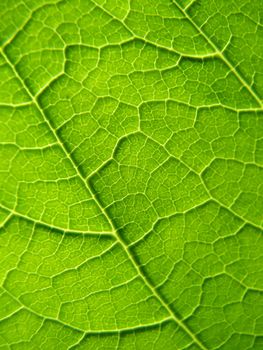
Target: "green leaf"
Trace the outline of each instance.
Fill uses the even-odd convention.
[[[263,212],[263,0],[1,0],[0,5],[0,330],[0,350],[43,349],[204,350],[259,350],[263,348],[263,240],[262,236]]]

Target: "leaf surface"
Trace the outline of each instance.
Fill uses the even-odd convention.
[[[263,214],[263,55],[263,0],[209,0],[71,0],[2,0],[0,6],[0,251],[0,349],[59,349],[192,350],[219,349],[260,350],[263,346],[263,298],[262,291],[263,241],[262,236]]]

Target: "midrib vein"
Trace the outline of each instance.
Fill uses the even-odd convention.
[[[207,350],[207,349],[200,341],[195,335],[175,314],[170,305],[165,302],[160,294],[151,283],[140,267],[137,263],[136,260],[128,247],[123,240],[119,233],[117,229],[115,229],[115,234],[116,238],[126,253],[129,258],[129,259],[136,270],[138,274],[142,279],[144,283],[160,303],[166,310],[174,321],[181,327],[202,350]],[[114,223],[112,221],[108,216],[109,220],[111,220],[113,227],[115,227]],[[93,191],[92,187],[91,186],[91,191]],[[97,202],[100,203],[98,198]],[[94,195],[96,196],[95,192]]]
[[[225,55],[223,55],[223,54],[218,47],[201,28],[196,23],[180,5],[181,4],[178,4],[177,0],[172,0],[175,5],[183,15],[195,28],[205,39],[208,43],[215,51],[216,53],[227,66],[230,70],[236,77],[243,86],[244,86],[257,102],[261,108],[262,110],[263,106],[263,102],[261,98],[255,93],[251,87],[247,82],[240,72],[235,68]]]
[[[107,212],[103,207],[100,202],[95,192],[92,187],[88,185],[85,179],[79,170],[77,165],[64,145],[62,140],[56,132],[51,123],[45,114],[37,100],[24,82],[20,75],[17,71],[15,65],[13,64],[3,49],[2,53],[7,62],[12,69],[15,75],[22,85],[32,100],[35,104],[42,116],[42,117],[48,126],[50,131],[57,141],[67,158],[70,162],[75,170],[77,175],[78,176],[88,192],[90,193],[94,201],[97,205],[108,221],[112,229],[112,232],[119,243],[126,253],[129,259],[136,270],[138,274],[141,278],[150,291],[156,298],[160,303],[166,310],[170,316],[180,328],[184,330],[187,335],[192,339],[194,343],[198,345],[200,349],[207,350],[207,349],[196,336],[175,314],[170,305],[166,303],[163,299],[161,295],[150,282],[145,275],[141,269],[138,265],[133,255],[128,248],[119,234],[112,220],[109,216]]]
[[[95,197],[93,193],[88,187],[84,178],[80,172],[78,167],[77,165],[73,160],[70,154],[67,150],[63,143],[63,141],[59,136],[56,131],[52,126],[51,123],[48,118],[47,118],[38,101],[31,92],[27,86],[24,82],[20,75],[17,71],[16,68],[7,55],[3,49],[2,53],[9,65],[12,69],[15,75],[22,85],[36,106],[45,122],[47,124],[50,131],[63,151],[66,157],[70,162],[74,169],[77,175],[78,176],[88,192],[91,196],[94,201],[107,219],[107,215],[104,209],[100,206]],[[109,219],[108,222],[112,229],[112,232],[114,232],[114,226],[113,228],[112,223]]]

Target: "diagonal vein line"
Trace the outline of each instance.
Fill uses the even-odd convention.
[[[108,236],[112,237],[113,235],[112,231],[102,231],[104,232],[98,231],[89,231],[72,229],[68,229],[50,224],[40,220],[30,217],[25,214],[20,213],[15,210],[8,207],[0,203],[0,209],[3,209],[9,212],[9,214],[2,224],[1,222],[0,228],[4,227],[5,225],[12,216],[14,216],[35,224],[40,225],[52,230],[57,230],[64,233],[77,234],[85,235],[89,235],[100,236],[98,235]]]
[[[115,234],[117,239],[129,258],[132,263],[138,274],[142,279],[145,284],[151,292],[166,310],[174,321],[175,321],[180,328],[184,330],[193,341],[198,345],[200,349],[204,350],[208,350],[207,349],[196,336],[188,327],[187,325],[176,316],[173,310],[170,306],[170,305],[166,303],[161,295],[152,284],[139,266],[135,258],[122,238],[119,233],[117,229],[115,229]],[[93,191],[92,185],[91,187],[91,191]],[[94,194],[97,198],[97,194],[94,193]],[[112,223],[114,227],[114,223],[112,222]],[[99,199],[97,199],[98,201],[99,203]]]
[[[27,7],[29,14],[28,12],[29,17],[25,18],[25,19],[20,26],[16,28],[16,29],[11,35],[11,36],[6,39],[2,44],[2,49],[7,46],[14,41],[14,40],[18,35],[18,34],[22,32],[33,17],[38,11],[43,9],[43,8],[54,4],[54,2],[50,1],[52,2],[47,2],[44,4],[42,4],[34,9]],[[61,3],[63,3],[64,0],[60,0],[55,4],[58,5]],[[26,5],[27,5],[25,1],[24,3]]]
[[[188,14],[178,3],[177,0],[172,0],[175,5],[181,12],[186,18],[195,28],[206,40],[210,45],[216,52],[217,54],[230,70],[236,77],[243,86],[244,86],[257,102],[261,108],[262,110],[263,106],[263,103],[260,97],[253,90],[242,75],[233,65],[226,56],[222,53],[218,47],[209,37],[196,23]]]
[[[104,12],[104,13],[108,15],[119,23],[128,31],[129,31],[132,36],[131,39],[135,39],[140,40],[147,44],[149,44],[157,48],[157,49],[161,49],[178,54],[178,55],[186,57],[197,58],[213,57],[218,54],[216,53],[211,53],[199,55],[183,53],[180,51],[178,51],[174,48],[167,46],[163,45],[160,43],[157,44],[156,42],[150,39],[146,38],[146,36],[142,36],[135,34],[135,33],[125,22],[125,20],[120,20],[106,9],[93,0],[89,0],[94,3],[94,5]]]
[[[13,71],[15,75],[22,85],[38,109],[52,134],[63,151],[66,157],[70,162],[76,172],[77,176],[78,176],[88,192],[91,196],[94,201],[101,211],[108,220],[108,222],[112,229],[113,232],[114,230],[111,220],[109,220],[107,215],[103,207],[101,207],[94,195],[90,190],[88,187],[86,182],[79,169],[77,165],[73,160],[63,143],[63,141],[58,135],[55,130],[52,126],[50,120],[47,118],[38,101],[31,92],[17,71],[16,68],[7,55],[3,49],[2,53],[4,57]]]
[[[72,165],[81,181],[87,190],[91,195],[94,201],[97,205],[108,221],[111,227],[113,232],[116,239],[124,250],[133,266],[149,290],[166,310],[169,315],[175,322],[193,341],[199,348],[203,350],[207,350],[207,349],[191,330],[188,326],[183,323],[175,314],[170,305],[166,303],[163,299],[161,295],[150,282],[147,277],[137,264],[136,260],[133,255],[130,251],[122,238],[119,234],[112,220],[109,216],[106,210],[104,209],[92,187],[93,186],[88,185],[75,162],[71,157],[69,153],[65,147],[62,140],[56,132],[51,123],[45,114],[37,100],[31,92],[17,71],[15,66],[10,60],[6,53],[2,49],[2,53],[8,63],[12,69],[15,75],[22,85],[35,104],[42,116],[44,120],[47,124],[51,132],[56,139],[61,148]]]

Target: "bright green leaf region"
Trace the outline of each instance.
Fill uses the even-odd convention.
[[[263,350],[263,86],[263,0],[0,0],[0,350],[67,350]]]

